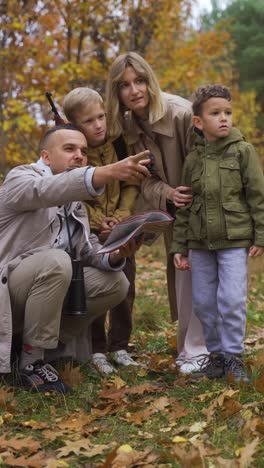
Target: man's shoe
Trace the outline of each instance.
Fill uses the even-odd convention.
[[[225,358],[225,374],[228,380],[232,381],[239,384],[240,383],[250,384],[250,378],[247,374],[245,366],[243,360],[240,356],[232,355],[231,355]]]
[[[21,370],[18,371],[17,378],[17,385],[27,390],[30,390],[34,392],[60,392],[64,394],[71,393],[71,388],[60,379],[58,373],[50,364],[46,364],[41,360],[36,360],[33,364],[29,364]]]
[[[94,353],[91,358],[91,362],[92,364],[100,374],[105,375],[109,375],[117,372],[115,368],[108,362],[105,354],[101,353]]]
[[[126,350],[119,350],[112,353],[112,357],[113,361],[119,365],[127,367],[130,366],[139,366],[141,365],[134,360],[133,360]]]
[[[208,355],[207,355],[202,359],[197,362],[200,366],[200,370],[197,372],[192,373],[192,377],[196,378],[200,378],[205,377],[209,379],[214,379],[221,378],[224,376],[225,372],[225,357],[221,354],[216,353],[212,353]]]

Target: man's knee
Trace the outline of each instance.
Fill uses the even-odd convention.
[[[47,270],[51,275],[55,275],[60,277],[61,281],[69,285],[72,277],[72,266],[70,257],[65,251],[57,249],[51,249],[47,254],[46,261],[46,265],[43,265],[43,268]]]

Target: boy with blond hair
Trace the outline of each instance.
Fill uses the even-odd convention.
[[[191,269],[187,252],[191,251],[192,285],[193,310],[202,323],[207,348],[210,353],[209,357],[205,357],[200,371],[196,373],[196,377],[220,378],[225,376],[238,383],[242,382],[249,383],[250,380],[245,370],[242,357],[246,318],[247,274],[247,266],[248,252],[251,257],[262,255],[264,244],[264,179],[258,155],[252,145],[246,142],[240,132],[232,126],[232,112],[231,95],[229,89],[220,85],[210,85],[196,89],[193,105],[193,123],[198,132],[194,148],[188,156],[184,165],[182,185],[191,187],[193,198],[187,206],[177,209],[171,251],[174,255],[175,267],[181,270]]]
[[[87,87],[81,87],[73,90],[67,94],[63,102],[63,109],[66,116],[69,121],[80,126],[85,133],[88,143],[88,160],[90,166],[104,166],[115,162],[128,156],[125,142],[122,136],[116,140],[107,138],[106,118],[103,100],[99,93]],[[112,359],[116,364],[127,366],[132,365],[137,367],[138,363],[127,353],[128,343],[132,329],[132,311],[135,295],[135,258],[132,256],[127,258],[126,265],[123,271],[130,283],[129,291],[126,299],[116,307],[110,311],[110,324],[107,340],[105,329],[106,314],[94,321],[92,325],[92,363],[101,374],[111,374],[116,370],[107,359],[106,352],[112,352]],[[125,218],[133,214],[140,186],[133,182],[120,182],[116,180],[106,186],[105,192],[91,203],[88,201],[86,205],[92,232],[96,234],[103,243],[114,226]]]

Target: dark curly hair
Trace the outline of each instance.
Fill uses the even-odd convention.
[[[201,116],[202,112],[202,108],[203,104],[211,98],[216,97],[223,98],[229,101],[233,100],[232,99],[231,93],[228,87],[217,84],[211,84],[213,85],[202,86],[196,89],[193,95],[192,103],[193,114],[197,116]]]

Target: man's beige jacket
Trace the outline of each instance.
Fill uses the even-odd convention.
[[[77,246],[77,255],[84,257],[85,262],[89,265],[103,269],[101,257],[96,255],[96,251],[100,246],[96,236],[90,234],[90,229],[86,209],[78,200],[86,200],[92,197],[87,190],[84,177],[87,167],[75,169],[71,171],[56,175],[46,176],[45,172],[36,164],[32,164],[18,167],[10,171],[0,189],[0,321],[0,373],[10,372],[10,358],[12,335],[12,319],[10,299],[8,287],[8,275],[23,259],[36,252],[53,248],[60,229],[60,221],[57,215],[63,204],[73,202],[73,215],[83,226]]]

